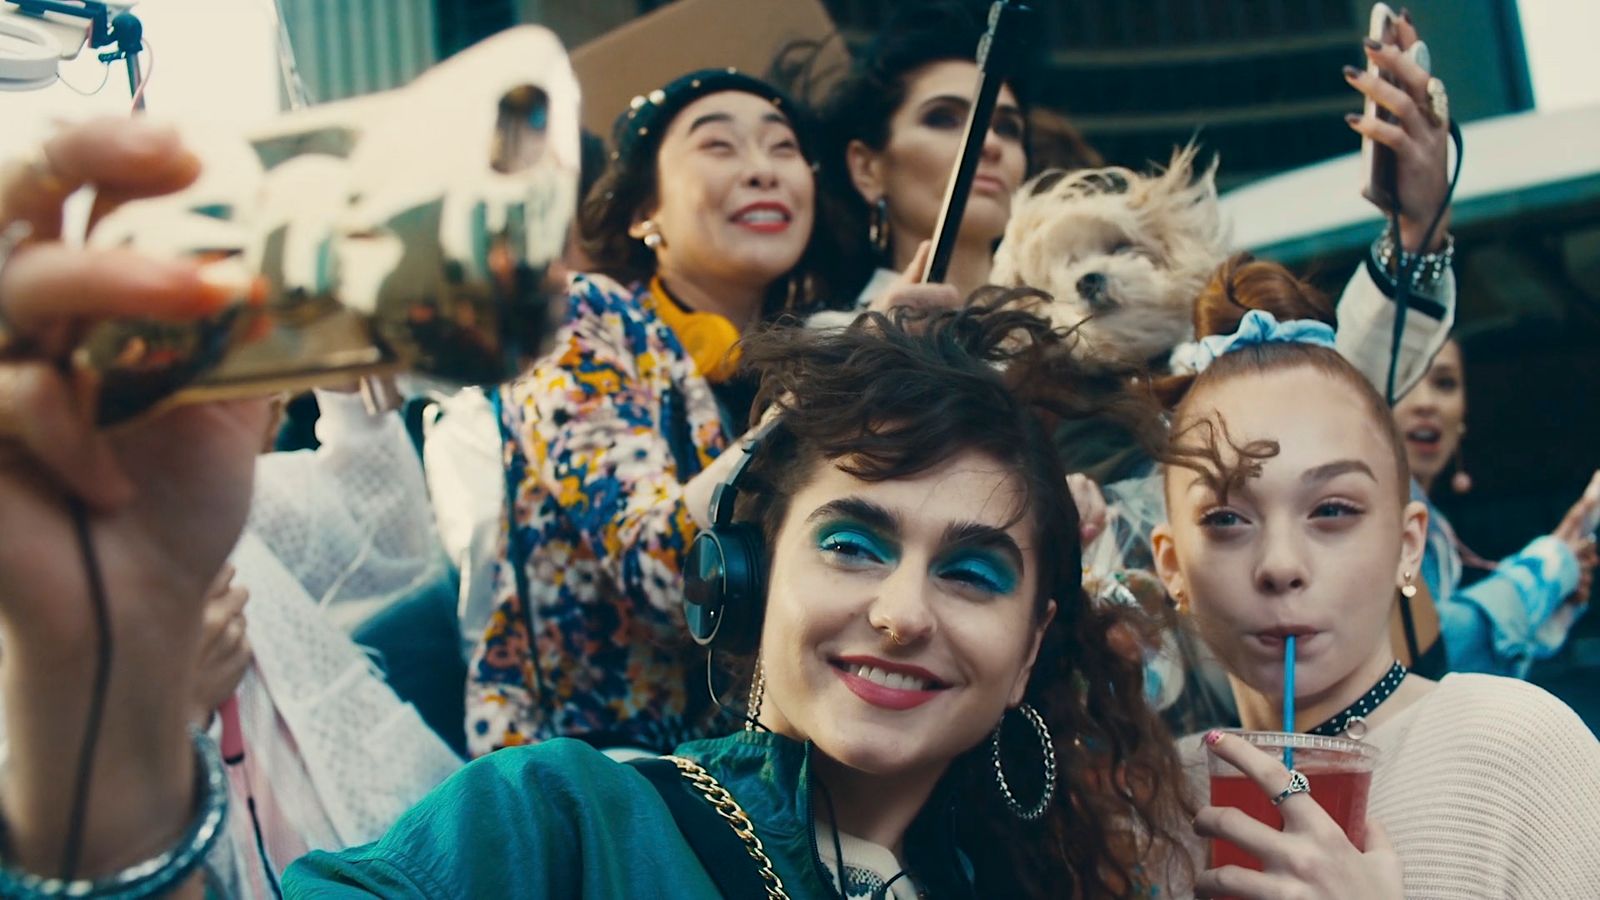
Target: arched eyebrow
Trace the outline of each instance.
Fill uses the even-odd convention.
[[[830,501],[817,508],[805,520],[808,524],[817,520],[833,516],[849,518],[894,536],[898,537],[902,530],[900,519],[896,513],[879,504],[857,497],[846,497]]]
[[[1314,467],[1305,471],[1301,477],[1302,484],[1312,484],[1324,482],[1344,474],[1352,473],[1363,474],[1376,483],[1378,480],[1372,468],[1363,461],[1354,459],[1347,459],[1334,461]]]
[[[692,134],[695,130],[703,125],[715,123],[734,123],[734,118],[731,114],[724,112],[714,112],[699,116],[692,122],[685,135]],[[764,114],[760,119],[763,124],[770,123],[792,128],[790,121],[780,113],[773,111]]]
[[[953,522],[946,527],[942,540],[943,545],[949,547],[974,547],[992,550],[998,552],[1009,560],[1019,573],[1025,570],[1024,556],[1016,541],[1005,530],[989,524],[972,521]]]

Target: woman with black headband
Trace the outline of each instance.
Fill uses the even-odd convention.
[[[505,454],[508,527],[496,573],[497,607],[470,664],[466,731],[472,753],[563,736],[581,737],[599,746],[669,750],[683,740],[706,735],[713,702],[681,641],[682,561],[721,470],[713,463],[747,420],[753,389],[736,375],[739,335],[784,313],[809,308],[821,293],[822,251],[813,240],[815,186],[806,126],[796,105],[771,86],[730,69],[694,72],[635,99],[616,121],[611,165],[594,186],[580,210],[580,237],[598,272],[574,279],[570,289],[570,317],[552,352],[497,396]]]

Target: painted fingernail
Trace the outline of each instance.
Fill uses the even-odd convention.
[[[228,258],[207,263],[199,268],[196,275],[205,288],[204,304],[211,309],[219,308],[233,302],[251,302],[259,289],[256,278],[241,260]]]
[[[1205,734],[1202,739],[1205,746],[1210,747],[1214,746],[1223,738],[1223,732],[1218,729],[1212,729]]]
[[[1346,79],[1353,80],[1359,78],[1362,73],[1361,70],[1349,65],[1345,65],[1342,70]]]
[[[1364,46],[1370,51],[1379,51],[1383,49],[1383,45],[1379,42],[1371,38],[1364,38]]]
[[[1409,9],[1405,7],[1402,7],[1399,14],[1402,19],[1408,23],[1413,23],[1412,15]]]
[[[1344,118],[1348,125],[1355,125],[1360,122],[1362,117],[1358,114],[1354,113],[1346,113]]]

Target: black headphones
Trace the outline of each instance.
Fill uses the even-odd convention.
[[[695,536],[684,565],[685,613],[689,632],[697,644],[738,653],[753,651],[758,643],[766,580],[764,539],[758,524],[733,522],[740,480],[760,447],[782,420],[775,418],[759,426],[742,445],[743,455],[725,481],[715,487],[710,504],[711,528]]]

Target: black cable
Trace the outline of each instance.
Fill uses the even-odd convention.
[[[274,896],[279,900],[283,900],[283,893],[277,879],[264,841],[264,837],[257,813],[255,799],[252,793],[247,796],[247,808],[252,825],[257,848],[267,882]]]
[[[1446,194],[1425,231],[1419,246],[1419,252],[1410,256],[1409,263],[1403,262],[1396,266],[1394,298],[1396,306],[1395,319],[1391,337],[1391,359],[1384,396],[1391,407],[1396,401],[1396,385],[1400,352],[1406,315],[1409,307],[1412,278],[1419,263],[1451,203],[1459,180],[1464,154],[1463,139],[1458,125],[1452,121],[1449,125],[1449,134],[1456,149],[1456,159],[1454,169],[1447,186]],[[1390,227],[1395,246],[1395,260],[1404,260],[1404,247],[1399,228],[1397,209],[1390,212]]]
[[[73,522],[88,585],[97,634],[96,665],[85,732],[80,748],[76,778],[61,866],[63,881],[73,881],[81,857],[83,834],[92,777],[94,759],[108,690],[112,655],[112,637],[104,582],[89,527],[87,510],[78,498],[67,497],[67,507]]]
[[[838,883],[838,891],[841,898],[848,898],[844,882],[845,865],[842,852],[842,844],[838,827],[838,823],[830,793],[825,783],[820,778],[816,781],[820,788],[827,807],[830,827],[836,858],[836,875]]]
[[[1394,257],[1397,261],[1394,284],[1395,317],[1391,338],[1391,357],[1384,396],[1391,407],[1397,402],[1396,384],[1406,316],[1410,304],[1412,280],[1418,265],[1451,203],[1459,180],[1464,154],[1463,139],[1458,125],[1452,121],[1449,125],[1449,133],[1456,150],[1455,166],[1447,186],[1446,194],[1424,232],[1416,254],[1406,254],[1400,232],[1398,210],[1391,210],[1389,226],[1394,243]],[[1411,666],[1417,665],[1420,659],[1420,650],[1410,598],[1402,596],[1400,603],[1403,628]]]
[[[873,894],[874,900],[887,900],[890,889],[894,883],[902,878],[907,877],[908,872],[903,869],[898,873],[878,888]]]

